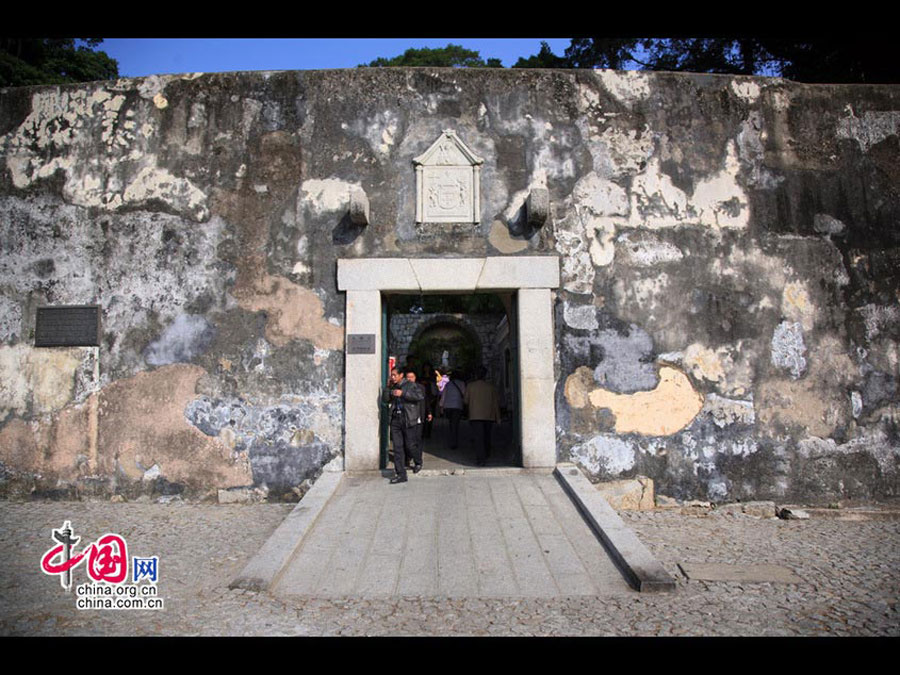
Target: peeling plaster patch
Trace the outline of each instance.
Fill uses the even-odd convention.
[[[734,279],[739,281],[754,280],[766,285],[780,294],[788,282],[788,278],[794,274],[793,269],[786,260],[777,256],[769,256],[757,249],[744,250],[739,248],[732,248],[726,258],[715,258],[710,265],[710,270],[716,277]],[[760,301],[760,307],[771,307],[766,297]]]
[[[28,362],[28,377],[32,393],[35,414],[44,414],[62,409],[75,398],[75,377],[86,356],[90,357],[90,351],[80,348],[61,348],[59,349],[33,349],[29,355]]]
[[[0,347],[0,413],[4,420],[10,413],[22,415],[26,410],[30,389],[30,385],[26,373],[26,367],[28,355],[30,348],[25,345],[21,344],[9,347],[5,346]]]
[[[351,188],[361,188],[360,183],[352,183],[333,178],[326,179],[310,179],[303,182],[301,186],[300,202],[309,206],[315,215],[322,215],[328,213],[339,212],[348,210]]]
[[[813,329],[815,318],[815,309],[803,284],[799,282],[791,282],[785,286],[782,295],[782,301],[781,310],[784,317],[789,321],[800,323],[804,330],[809,331]]]
[[[648,392],[639,392],[632,394],[616,394],[603,389],[596,389],[589,394],[589,401],[596,408],[608,408],[616,418],[615,429],[617,433],[635,433],[651,436],[660,436],[673,434],[688,426],[703,406],[703,396],[694,390],[687,376],[672,367],[661,367],[659,373],[660,381],[656,389]]]
[[[629,106],[642,101],[650,96],[650,79],[647,74],[639,71],[598,70],[594,72],[606,90],[614,96],[620,103]]]
[[[728,494],[728,485],[726,479],[718,478],[707,482],[707,496],[712,501],[724,501]]]
[[[588,366],[579,366],[575,372],[567,377],[564,387],[564,396],[571,407],[577,409],[582,409],[590,405],[588,397],[590,390],[593,386],[594,382],[593,372]]]
[[[145,350],[145,359],[148,364],[157,366],[180,362],[189,362],[204,352],[212,340],[215,332],[214,327],[201,315],[179,314],[156,341],[152,342]]]
[[[688,195],[674,184],[670,177],[661,170],[659,157],[653,157],[648,162],[645,172],[634,177],[630,197],[630,216],[627,222],[621,224],[632,227],[641,226],[651,228],[672,227],[682,223],[688,215]]]
[[[724,348],[720,348],[714,351],[699,343],[693,343],[686,348],[683,353],[682,363],[696,379],[702,379],[712,382],[720,382],[725,380],[725,365],[723,361],[731,361],[731,356],[728,350]]]
[[[757,452],[759,449],[757,442],[753,439],[744,439],[744,440],[728,442],[724,444],[722,452],[729,454],[733,456],[747,457]]]
[[[858,382],[859,368],[836,339],[822,336],[811,354],[809,372],[800,380],[769,379],[760,382],[754,401],[758,419],[773,432],[783,433],[781,426],[792,432],[798,427],[806,434],[824,437],[832,435],[836,428],[849,422],[852,416],[846,393],[851,383]]]
[[[381,160],[385,160],[389,157],[391,150],[394,145],[399,126],[399,117],[391,110],[379,111],[370,121],[358,120],[350,127],[351,131],[368,142],[373,151]]]
[[[566,229],[574,230],[563,235],[561,229],[557,231],[557,248],[564,256],[564,278],[567,257],[575,255],[579,262],[569,265],[572,276],[576,276],[583,266],[592,265],[598,267],[609,265],[612,261],[615,251],[613,243],[616,228],[606,216],[627,213],[628,203],[624,189],[612,182],[604,179],[591,172],[577,182],[565,203],[575,212],[568,217],[566,222],[575,226]],[[593,269],[588,273],[593,281]],[[583,254],[586,247],[589,259]],[[573,279],[572,284],[578,285],[577,280]]]
[[[862,314],[866,330],[866,336],[869,341],[873,341],[883,332],[885,328],[889,328],[900,322],[900,308],[896,305],[881,305],[869,304],[862,307],[857,310]]]
[[[82,398],[86,395],[85,386],[90,387],[89,383],[79,382],[80,371],[86,367],[93,373],[93,349],[80,347],[64,348],[35,348],[22,344],[12,346],[0,346],[0,422],[11,414],[25,415],[29,409],[36,415],[48,414],[62,409],[78,397]]]
[[[670,352],[659,354],[657,356],[657,362],[661,364],[668,365],[681,366],[684,358],[684,353],[676,351],[677,352]]]
[[[814,217],[814,228],[818,233],[829,235],[839,234],[845,231],[846,225],[841,221],[828,214],[822,213],[817,213]]]
[[[641,267],[654,267],[660,264],[679,261],[684,257],[680,249],[671,243],[662,241],[651,233],[647,232],[626,232],[617,238],[617,251],[623,263]]]
[[[776,327],[771,343],[771,360],[775,366],[789,370],[792,378],[797,379],[805,372],[807,363],[804,355],[806,351],[801,324],[794,322],[784,321]]]
[[[738,400],[722,397],[714,393],[710,393],[706,397],[701,414],[710,416],[715,424],[721,428],[735,424],[750,425],[755,423],[755,415],[752,398],[748,400]]]
[[[122,194],[123,203],[142,205],[153,199],[161,201],[172,208],[178,213],[184,213],[197,222],[202,222],[208,219],[207,196],[187,179],[177,177],[164,169],[147,167],[142,169]]]
[[[601,347],[603,352],[602,361],[594,368],[593,377],[596,383],[608,390],[621,394],[649,390],[658,386],[659,380],[652,358],[653,352],[653,340],[648,334],[633,323],[627,333],[623,334],[615,330],[603,330],[598,332],[591,342]]]
[[[571,194],[570,201],[576,206],[598,216],[617,215],[627,215],[629,207],[628,197],[624,188],[613,182],[602,178],[591,171],[576,183]]]
[[[749,221],[749,200],[735,179],[740,168],[734,141],[729,141],[726,146],[726,155],[723,168],[718,172],[698,182],[690,196],[675,185],[670,177],[662,171],[659,157],[652,157],[647,161],[645,170],[633,177],[630,195],[630,208],[626,218],[605,216],[600,224],[607,222],[616,227],[658,229],[692,225],[714,228],[744,229]]]
[[[697,213],[697,218],[705,225],[714,225],[721,228],[746,228],[749,221],[749,200],[735,180],[740,168],[734,141],[729,141],[726,148],[725,166],[718,174],[699,182],[695,187],[691,202]]]
[[[161,476],[161,472],[160,468],[158,464],[154,464],[154,465],[145,471],[141,477],[141,481],[151,481],[155,480]]]
[[[136,82],[136,88],[140,96],[145,99],[152,99],[163,90],[168,82],[172,78],[158,75],[152,75],[144,78],[139,78]]]
[[[757,101],[761,92],[761,88],[757,82],[750,80],[744,80],[734,79],[731,83],[731,88],[735,95],[748,103],[753,103]]]
[[[811,436],[799,441],[797,445],[797,453],[804,458],[817,458],[858,453],[870,455],[874,458],[883,474],[888,475],[897,474],[897,463],[900,458],[900,447],[895,444],[881,428],[872,430],[864,430],[863,435],[839,445],[834,439]]]
[[[124,337],[132,331],[159,330],[185,311],[185,306],[203,298],[213,313],[227,302],[226,287],[233,279],[230,272],[224,272],[216,253],[226,225],[220,217],[214,216],[201,227],[192,227],[183,218],[165,213],[134,212],[118,214],[90,214],[81,209],[61,202],[58,197],[37,197],[32,204],[9,196],[0,205],[0,238],[14,247],[15,255],[0,256],[0,269],[7,292],[23,297],[34,292],[34,263],[47,259],[53,259],[52,293],[45,298],[48,303],[78,305],[96,299],[102,306],[104,334]],[[157,335],[150,333],[141,335],[140,343],[132,344],[120,338],[105,346],[102,379],[136,373],[142,361],[138,351]],[[101,216],[107,231],[105,235],[99,222]],[[179,236],[167,239],[167,233],[177,232]]]
[[[104,388],[98,395],[99,429],[98,465],[92,468],[93,473],[115,479],[125,476],[138,482],[156,464],[162,477],[171,482],[197,486],[214,485],[224,487],[250,484],[251,478],[246,456],[233,453],[217,441],[207,438],[184,419],[183,410],[187,401],[192,397],[197,380],[204,372],[200,367],[175,365],[116,381]],[[26,452],[32,456],[16,466],[27,466],[51,479],[72,480],[80,476],[87,464],[90,405],[70,405],[55,414],[29,424],[7,425],[0,432],[0,454]],[[7,441],[12,441],[16,447],[7,448]]]
[[[522,251],[528,248],[528,242],[523,239],[515,239],[510,235],[508,226],[501,220],[493,220],[488,238],[491,245],[499,251],[503,253],[514,253]]]
[[[593,305],[572,305],[568,303],[564,303],[563,313],[565,323],[572,328],[583,330],[596,330],[599,326],[596,314],[596,307]]]
[[[607,127],[599,135],[594,132],[588,134],[593,143],[589,146],[592,156],[594,168],[602,173],[617,176],[628,176],[640,172],[650,159],[654,149],[654,135],[647,124],[642,129],[622,128],[614,126]]]
[[[114,210],[125,205],[144,206],[148,199],[159,199],[173,209],[199,221],[209,218],[205,195],[187,179],[174,176],[167,171],[156,167],[157,156],[149,151],[148,138],[152,134],[143,126],[139,135],[126,112],[124,122],[119,113],[127,98],[101,87],[93,89],[39,91],[32,96],[32,110],[19,127],[0,138],[0,147],[15,186],[23,189],[60,171],[65,175],[62,195],[74,205]],[[157,92],[155,100],[162,96]]]
[[[668,275],[664,272],[655,276],[643,279],[638,279],[627,285],[623,280],[617,280],[614,287],[614,291],[618,302],[622,304],[635,304],[641,308],[649,311],[663,304],[667,304],[666,296],[669,279]]]
[[[22,325],[22,313],[20,304],[6,297],[0,296],[0,343],[11,342],[21,337]]]
[[[763,116],[760,111],[754,110],[749,113],[747,117],[741,124],[741,129],[736,138],[737,148],[739,157],[743,164],[743,169],[748,185],[763,189],[774,189],[784,181],[784,176],[776,175],[766,167],[765,158],[765,144],[768,139],[768,134],[764,126]]]
[[[242,109],[242,127],[244,136],[249,137],[250,133],[258,119],[263,107],[263,103],[251,98],[246,98],[241,101]]]
[[[858,418],[862,412],[863,408],[863,404],[862,397],[859,391],[855,390],[851,392],[851,400],[852,414],[854,418]]]
[[[593,475],[605,474],[612,475],[618,475],[634,467],[636,452],[632,444],[627,440],[608,435],[598,435],[583,443],[572,447],[570,451],[571,458]]]
[[[592,228],[592,236],[590,239],[589,251],[591,260],[595,267],[601,267],[609,265],[614,260],[615,248],[613,244],[613,239],[615,234],[614,229],[604,224],[595,224]]]
[[[846,116],[837,122],[836,137],[855,140],[863,151],[867,152],[874,145],[890,136],[900,134],[900,111],[865,111],[861,117],[856,115],[851,105],[845,107]]]
[[[564,289],[576,293],[584,294],[592,292],[595,275],[595,270],[586,243],[586,236],[573,232],[563,224],[561,228],[556,232],[556,250],[562,254],[561,280]]]
[[[110,476],[120,471],[133,480],[141,480],[146,470],[141,468],[157,465],[162,477],[171,482],[200,486],[230,487],[250,484],[252,480],[247,453],[236,453],[217,439],[209,438],[185,419],[184,412],[186,405],[194,398],[197,380],[206,372],[198,366],[177,364],[164,367],[111,383],[100,393],[100,472]]]
[[[581,114],[591,110],[599,111],[600,107],[600,98],[599,94],[594,87],[579,83],[577,92],[578,96],[578,109]]]
[[[315,472],[332,457],[341,442],[341,416],[342,400],[339,394],[322,392],[299,400],[284,400],[271,404],[262,404],[242,399],[226,400],[201,397],[193,400],[184,409],[185,418],[208,437],[219,438],[228,435],[230,444],[237,451],[248,451],[255,482],[284,487],[298,483]]]
[[[322,301],[314,291],[295,284],[285,278],[270,275],[266,275],[248,289],[235,289],[234,294],[241,308],[251,311],[265,311],[267,315],[265,333],[268,340],[276,346],[283,346],[294,339],[305,339],[311,341],[315,346],[325,349],[339,350],[343,348],[343,328],[325,319]]]

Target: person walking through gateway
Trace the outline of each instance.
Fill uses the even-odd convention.
[[[450,428],[449,449],[457,449],[459,440],[459,424],[463,413],[466,384],[457,371],[451,371],[449,382],[445,385],[441,398],[441,409],[449,421]]]
[[[424,447],[423,443],[424,433],[432,421],[432,416],[427,407],[429,399],[428,393],[425,385],[417,383],[417,378],[414,370],[407,370],[406,375],[407,382],[411,382],[421,389],[423,397],[419,402],[419,422],[414,429],[415,433],[416,453],[419,458],[417,465],[420,468],[413,471],[416,472],[421,468],[422,460],[421,459]],[[407,467],[410,463],[411,457],[407,453]]]
[[[483,365],[476,370],[476,380],[469,383],[464,397],[468,410],[469,421],[475,432],[476,437],[480,439],[477,446],[476,455],[476,463],[480,466],[484,466],[491,452],[491,442],[492,424],[500,422],[499,395],[494,384],[486,380],[487,370]]]
[[[393,447],[395,475],[390,480],[391,485],[408,481],[405,458],[408,452],[416,463],[412,472],[417,473],[422,469],[421,449],[416,442],[416,427],[419,423],[419,403],[424,397],[421,388],[413,382],[407,381],[399,367],[391,370],[388,384],[382,394],[382,401],[390,406],[390,434]]]

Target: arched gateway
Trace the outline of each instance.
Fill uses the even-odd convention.
[[[550,467],[556,465],[554,346],[552,290],[559,286],[559,260],[555,256],[521,257],[502,257],[442,259],[411,258],[341,259],[337,261],[338,289],[346,292],[345,418],[344,467],[346,471],[366,471],[379,469],[378,425],[380,388],[385,380],[381,340],[382,294],[394,292],[445,292],[510,291],[516,293],[518,312],[519,379],[521,384],[520,426],[522,438],[522,465],[527,468]],[[441,269],[441,275],[428,273],[438,263]]]

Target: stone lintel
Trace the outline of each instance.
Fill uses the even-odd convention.
[[[361,290],[432,292],[491,290],[511,290],[529,288],[559,288],[559,258],[555,256],[499,256],[483,258],[351,258],[338,260],[338,289],[342,291]]]
[[[420,290],[418,281],[409,260],[405,258],[359,258],[355,259],[338,259],[337,264],[337,271],[338,291],[366,291],[370,290],[385,291],[416,291]]]
[[[555,256],[500,256],[486,258],[484,268],[478,282],[478,289],[536,289],[540,288],[551,289],[559,288],[560,282],[560,275],[559,258]]]

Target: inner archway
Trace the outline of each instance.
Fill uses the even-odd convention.
[[[428,363],[444,369],[454,369],[471,374],[482,361],[483,346],[478,336],[462,316],[442,315],[432,319],[425,325],[420,326],[408,347],[408,357],[421,364]]]

